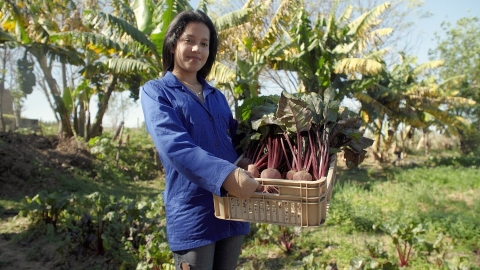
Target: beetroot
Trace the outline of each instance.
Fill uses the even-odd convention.
[[[293,180],[293,176],[297,171],[293,169],[289,170],[286,174],[286,179],[289,180]]]
[[[260,175],[259,170],[257,166],[253,164],[250,164],[248,165],[246,170],[251,173],[255,177],[253,178],[258,178]]]
[[[312,181],[313,179],[312,175],[308,172],[304,170],[301,170],[293,174],[293,176],[292,180],[297,180]]]
[[[263,178],[278,179],[282,179],[281,173],[276,169],[274,168],[269,168],[265,169],[261,172],[260,177]]]
[[[250,158],[243,158],[238,161],[237,166],[245,170],[248,170],[248,166],[254,163],[252,161]]]

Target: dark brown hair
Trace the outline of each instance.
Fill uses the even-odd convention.
[[[176,15],[170,24],[164,38],[162,55],[163,59],[163,75],[165,75],[167,71],[172,71],[174,67],[174,55],[172,52],[176,47],[178,39],[190,22],[199,22],[203,23],[208,27],[210,32],[209,49],[209,56],[204,66],[198,71],[197,75],[206,78],[210,72],[215,61],[217,52],[218,40],[217,32],[213,23],[209,17],[203,12],[199,10],[191,10],[187,11],[184,11]]]

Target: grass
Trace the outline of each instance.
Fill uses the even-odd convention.
[[[398,259],[393,242],[389,235],[373,226],[384,224],[393,224],[400,225],[415,222],[424,226],[427,230],[423,238],[433,244],[441,232],[447,236],[443,242],[451,246],[443,248],[447,255],[444,262],[454,264],[457,259],[469,260],[470,269],[480,269],[479,244],[480,234],[480,183],[477,169],[443,166],[434,168],[422,167],[404,169],[400,168],[375,173],[368,168],[339,171],[337,184],[335,188],[326,224],[318,228],[303,228],[293,240],[295,247],[288,255],[275,243],[275,239],[262,246],[255,242],[255,235],[250,237],[242,254],[242,258],[244,269],[252,269],[248,262],[252,260],[262,262],[262,269],[309,269],[302,260],[313,254],[317,269],[323,269],[329,265],[335,264],[338,269],[347,269],[353,257],[370,256],[369,247],[378,245],[386,256],[385,260],[397,263]],[[429,269],[434,266],[427,260],[433,260],[419,247],[414,247],[414,251],[410,264],[417,269]]]

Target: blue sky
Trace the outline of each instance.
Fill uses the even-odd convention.
[[[435,48],[437,44],[434,40],[434,33],[441,31],[441,24],[443,21],[447,21],[454,25],[458,19],[465,17],[471,17],[475,16],[480,18],[480,0],[424,0],[425,4],[422,8],[426,11],[428,11],[432,14],[430,17],[416,21],[415,24],[416,25],[415,30],[421,37],[421,42],[416,52],[411,52],[417,55],[420,64],[428,60],[428,50]]]
[[[471,17],[476,16],[480,18],[480,0],[425,0],[422,9],[431,13],[430,17],[423,19],[418,19],[413,18],[415,25],[414,35],[418,35],[420,38],[418,45],[411,53],[418,56],[418,63],[422,63],[428,61],[428,50],[436,47],[437,43],[433,40],[435,32],[439,32],[441,30],[440,26],[443,21],[447,21],[455,24],[457,20],[463,17]],[[28,96],[24,104],[24,109],[22,116],[28,118],[39,119],[43,121],[55,121],[54,115],[48,104],[43,92],[39,89],[35,89],[33,93]],[[143,123],[143,117],[141,109],[137,101],[137,105],[128,112],[129,117],[126,120],[126,125],[130,127],[136,127],[138,123]],[[191,6],[196,7],[199,0],[191,0]],[[108,119],[104,119],[104,123],[107,127],[109,124]],[[92,107],[96,107],[95,103]]]

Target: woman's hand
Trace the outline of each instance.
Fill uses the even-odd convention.
[[[222,186],[230,194],[243,199],[247,199],[251,197],[255,191],[260,190],[261,184],[256,181],[251,173],[244,170],[245,169],[237,168],[230,173],[226,178]]]

